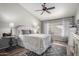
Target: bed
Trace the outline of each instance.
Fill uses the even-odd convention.
[[[19,34],[17,34],[19,38],[18,41],[18,45],[30,50],[31,51],[32,51],[38,54],[41,54],[47,50],[47,48],[51,46],[51,35],[49,34],[43,34],[39,33],[39,34],[34,33],[34,31],[32,27],[26,26],[20,25],[22,26],[17,27],[17,33]]]
[[[51,38],[49,34],[28,34],[30,35],[24,34],[26,35],[19,35],[20,40],[19,38],[18,42],[18,46],[19,45],[23,47],[30,50],[31,51],[32,51],[40,55],[41,54],[47,50],[47,47],[48,49],[51,45]]]

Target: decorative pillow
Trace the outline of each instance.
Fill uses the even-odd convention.
[[[31,30],[22,30],[22,34],[31,34],[32,33]]]

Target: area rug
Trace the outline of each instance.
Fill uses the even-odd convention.
[[[26,55],[31,56],[66,56],[66,47],[60,46],[62,45],[52,44],[51,47],[48,48],[43,54],[39,55],[31,51],[30,50],[27,54],[26,52]]]

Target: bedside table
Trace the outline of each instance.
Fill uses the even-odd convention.
[[[17,45],[18,47],[17,39],[19,38],[16,36],[6,36],[1,38],[3,39],[1,40],[10,40],[6,43],[8,43],[9,47],[6,48],[6,51],[14,50],[16,47]]]

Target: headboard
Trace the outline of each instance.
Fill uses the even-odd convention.
[[[21,25],[17,25],[19,26],[16,26],[16,30],[18,35],[21,34],[34,34],[34,30],[32,26]]]

